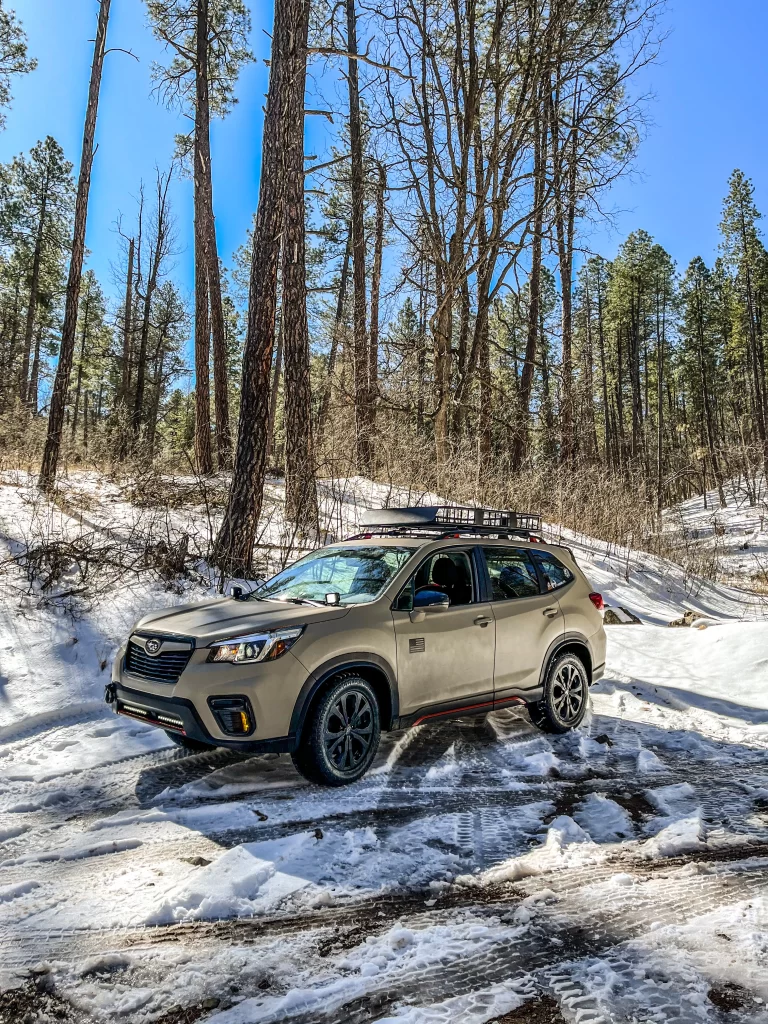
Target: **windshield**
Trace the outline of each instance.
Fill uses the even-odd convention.
[[[339,593],[341,605],[366,603],[376,598],[414,552],[415,548],[395,547],[338,547],[319,550],[306,556],[287,568],[249,595],[253,599],[276,599],[281,600],[300,599],[324,602],[328,593]]]

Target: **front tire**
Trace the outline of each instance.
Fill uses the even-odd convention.
[[[169,739],[177,746],[186,750],[191,753],[198,753],[208,751],[215,749],[212,745],[193,739],[170,730],[164,730]]]
[[[293,763],[299,772],[310,781],[329,786],[340,786],[354,782],[364,775],[374,758],[380,739],[380,712],[376,695],[368,682],[359,676],[352,675],[343,677],[320,698],[310,713],[299,748],[292,756]]]
[[[568,652],[554,658],[547,669],[542,700],[527,706],[532,723],[544,732],[562,734],[577,728],[584,718],[589,704],[589,689],[588,674],[584,664],[578,656]]]

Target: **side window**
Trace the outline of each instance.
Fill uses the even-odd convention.
[[[486,547],[484,551],[490,577],[493,601],[498,601],[538,595],[540,591],[537,574],[529,552],[525,549]]]
[[[448,595],[451,607],[473,603],[472,571],[470,560],[466,552],[446,550],[434,554],[425,560],[401,592],[395,605],[398,610],[410,610],[414,607],[418,607],[420,594],[427,604],[429,595],[437,592]]]
[[[553,555],[547,552],[537,552],[533,554],[537,561],[547,591],[551,591],[563,586],[573,580],[574,574]]]

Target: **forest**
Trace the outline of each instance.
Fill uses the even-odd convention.
[[[173,164],[137,186],[135,211],[116,219],[114,264],[120,294],[88,268],[86,233],[91,178],[109,173],[97,150],[99,106],[103,65],[122,41],[109,37],[111,0],[94,3],[94,62],[81,72],[87,101],[81,154],[68,153],[50,136],[0,167],[0,433],[4,464],[28,466],[49,494],[69,467],[95,467],[114,475],[175,472],[219,483],[220,523],[209,561],[232,573],[249,574],[267,477],[286,478],[286,516],[306,544],[322,541],[317,481],[356,475],[504,507],[529,507],[605,538],[651,545],[667,506],[712,489],[724,505],[727,482],[737,477],[755,505],[768,467],[768,383],[765,352],[768,260],[748,168],[724,180],[718,255],[711,266],[698,256],[685,268],[641,227],[622,240],[613,260],[591,251],[590,236],[617,178],[631,174],[649,121],[649,100],[636,85],[639,73],[658,58],[664,43],[663,0],[275,0],[273,32],[258,56],[250,49],[251,12],[245,0],[146,0],[146,29],[161,43],[166,59],[152,68],[155,100],[185,113],[191,130],[177,141]],[[237,103],[241,69],[259,56],[270,65],[260,149],[258,204],[249,233],[227,265],[218,251],[210,126]],[[4,0],[0,4],[0,105],[7,111],[16,79],[36,68],[19,18]],[[194,294],[190,297],[175,277],[179,218],[194,217]],[[168,184],[181,174],[193,182],[193,209],[173,209]],[[327,122],[327,151],[308,154],[305,139],[310,116]],[[307,110],[307,74],[326,93],[325,106]]]

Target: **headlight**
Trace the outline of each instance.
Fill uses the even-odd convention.
[[[291,648],[305,630],[304,625],[232,638],[226,641],[218,641],[210,646],[209,662],[254,663],[277,659]]]

